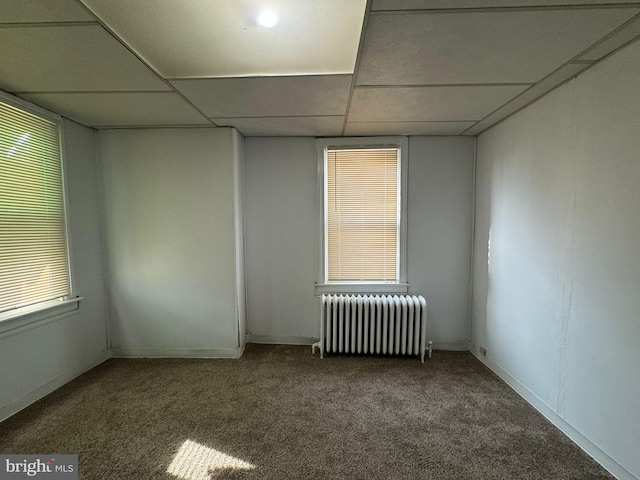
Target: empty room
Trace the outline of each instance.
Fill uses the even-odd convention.
[[[640,479],[640,2],[613,0],[0,0],[0,478],[129,479]]]

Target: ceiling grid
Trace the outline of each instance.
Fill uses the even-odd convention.
[[[193,0],[189,2],[126,0],[4,0],[0,24],[0,88],[93,128],[233,126],[246,136],[475,135],[491,127],[640,37],[640,3],[611,0],[357,0],[270,1],[277,24],[269,28],[257,23],[260,2],[253,0]]]

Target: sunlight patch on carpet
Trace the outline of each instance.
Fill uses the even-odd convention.
[[[187,439],[177,452],[166,472],[184,480],[210,480],[215,477],[215,473],[224,470],[253,470],[255,466],[229,455]]]

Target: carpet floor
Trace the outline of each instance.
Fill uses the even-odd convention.
[[[331,356],[322,360],[312,355],[310,347],[261,345],[248,345],[242,359],[111,359],[0,424],[0,453],[78,454],[80,479],[177,479],[190,480],[235,479],[607,479],[614,478],[468,352],[438,352],[424,365],[414,358]]]

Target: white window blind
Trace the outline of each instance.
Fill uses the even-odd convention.
[[[67,246],[59,126],[55,123],[0,102],[0,313],[42,302],[68,297],[70,293],[70,282]]]
[[[399,193],[400,165],[400,152],[398,148],[370,148],[350,149],[328,148],[326,154],[326,257],[327,282],[371,281],[398,282],[399,272],[400,197]]]

